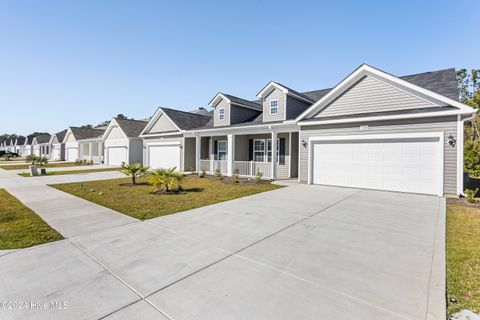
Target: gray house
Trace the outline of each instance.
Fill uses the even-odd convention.
[[[269,82],[257,95],[258,100],[251,101],[219,92],[209,104],[214,110],[208,116],[159,108],[143,132],[146,164],[155,167],[177,167],[181,170],[192,168],[212,173],[219,169],[225,175],[237,174],[248,177],[260,174],[267,179],[295,179],[306,183],[441,195],[448,194],[461,194],[463,190],[463,124],[475,115],[474,109],[458,101],[455,69],[450,69],[398,77],[364,64],[360,66],[333,88],[306,92],[299,92],[277,82]]]

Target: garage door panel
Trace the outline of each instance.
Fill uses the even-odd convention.
[[[177,145],[159,145],[155,146],[149,146],[149,163],[150,167],[157,169],[158,168],[170,168],[175,167],[180,171],[180,147]]]
[[[378,140],[344,141],[336,143],[332,141],[325,143],[321,141],[313,143],[312,166],[313,173],[312,175],[313,183],[385,190],[433,194],[438,194],[440,189],[442,171],[441,156],[442,151],[440,138],[413,138],[411,139],[386,139]]]
[[[127,163],[127,149],[123,146],[121,147],[108,147],[107,149],[107,153],[108,165],[120,165],[123,163]]]
[[[68,148],[66,151],[66,158],[67,162],[73,162],[77,160],[78,160],[78,152],[77,148]]]

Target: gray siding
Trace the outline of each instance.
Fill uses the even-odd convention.
[[[400,133],[433,132],[444,132],[444,194],[457,194],[456,188],[457,148],[453,148],[448,145],[448,136],[451,134],[457,138],[457,126],[456,117],[436,117],[438,118],[415,119],[371,122],[361,123],[361,125],[369,125],[368,131],[359,131],[360,124],[343,124],[316,126],[302,127],[300,133],[300,141],[304,140],[308,141],[308,137],[321,136],[354,135]],[[300,151],[300,180],[304,182],[308,182],[308,148],[301,146]]]
[[[233,103],[230,107],[230,124],[235,124],[244,122],[249,119],[259,114],[261,112],[250,109],[238,106],[234,104]]]
[[[291,177],[298,177],[298,156],[299,136],[298,132],[292,132],[291,137],[291,149],[290,154],[291,154],[290,158],[291,164]]]
[[[225,100],[223,99],[215,105],[214,114],[214,126],[221,126],[230,125],[230,104]],[[225,116],[224,120],[219,120],[218,115],[218,111],[221,107],[225,109]]]
[[[162,113],[159,118],[147,133],[152,133],[169,132],[178,130],[178,129],[173,122],[168,119],[166,115]]]
[[[434,107],[435,105],[377,80],[371,77],[365,77],[331,103],[319,113],[316,117],[334,116],[383,111],[402,110],[430,107]]]
[[[287,96],[286,111],[286,119],[293,119],[295,118],[308,108],[311,104],[308,103],[289,96]]]
[[[190,168],[195,168],[196,171],[196,138],[185,138],[184,149],[184,166],[185,170],[190,170]]]
[[[140,138],[134,138],[136,139],[131,139],[129,142],[129,162],[130,164],[137,163],[143,163],[143,140]]]
[[[270,92],[263,100],[263,120],[264,122],[285,120],[286,113],[285,102],[285,94],[280,90],[276,88]],[[278,115],[270,115],[270,100],[278,100]]]

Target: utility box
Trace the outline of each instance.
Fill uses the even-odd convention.
[[[38,172],[37,167],[36,165],[30,165],[29,168],[31,177],[32,176],[38,176]]]

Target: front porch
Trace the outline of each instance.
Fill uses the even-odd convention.
[[[93,140],[78,140],[79,150],[79,160],[91,161],[95,164],[99,164],[103,163],[104,157],[104,146],[103,141]]]
[[[254,178],[258,175],[263,179],[273,180],[284,179],[289,179],[298,177],[298,132],[270,132],[268,133],[244,134],[236,134],[200,136],[190,138],[186,138],[185,145],[193,145],[193,143],[189,143],[188,139],[196,144],[194,146],[185,150],[185,162],[190,157],[195,156],[195,168],[198,172],[203,170],[208,174],[214,174],[219,170],[222,175],[231,176],[236,174],[242,177]]]

